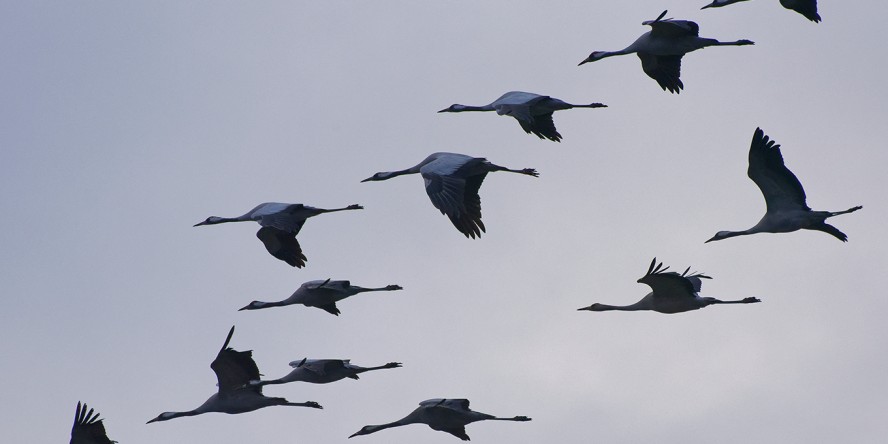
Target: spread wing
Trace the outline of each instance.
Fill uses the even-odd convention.
[[[775,210],[811,210],[806,204],[806,196],[802,185],[793,173],[786,167],[780,150],[780,146],[766,136],[761,129],[757,128],[754,134],[750,148],[749,157],[748,177],[756,183],[765,198],[768,212]]]
[[[109,439],[106,434],[102,419],[98,419],[100,413],[94,413],[93,409],[86,410],[89,408],[86,404],[82,404],[78,402],[75,414],[75,421],[72,428],[70,444],[111,444],[116,442]]]
[[[294,233],[290,233],[273,227],[263,226],[257,233],[257,237],[262,241],[269,253],[277,259],[281,260],[294,267],[300,268],[304,267],[307,259],[304,255]]]
[[[663,90],[667,90],[673,93],[679,93],[683,88],[683,84],[680,78],[681,59],[683,55],[658,56],[643,52],[637,52],[637,55],[641,61],[643,70],[649,77],[657,81]]]
[[[227,347],[234,332],[234,326],[229,333],[224,345],[211,365],[211,369],[216,373],[219,389],[219,393],[229,393],[239,389],[252,380],[260,380],[261,376],[255,362],[252,358],[252,351],[246,351],[240,352]],[[261,391],[261,387],[256,387],[252,390]]]

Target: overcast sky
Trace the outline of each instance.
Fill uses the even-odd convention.
[[[528,423],[482,422],[466,427],[477,443],[883,443],[888,435],[888,339],[884,318],[888,303],[882,283],[886,266],[886,119],[888,54],[882,36],[888,3],[820,0],[818,25],[770,0],[757,0],[700,11],[706,1],[400,1],[238,2],[178,1],[3,2],[0,6],[0,206],[6,215],[0,245],[3,422],[5,442],[67,443],[78,400],[101,411],[109,437],[122,443],[340,443],[363,426],[398,420],[429,397],[466,397],[476,410],[500,416],[530,415]],[[191,411],[217,390],[210,366],[232,325],[237,325],[231,347],[250,351],[266,378],[285,376],[293,359],[347,358],[364,367],[399,361],[405,366],[324,385],[296,383],[265,388],[266,395],[321,402],[325,410],[278,406],[240,415],[210,414],[145,425],[162,411]],[[746,173],[749,142],[757,126],[781,145],[786,164],[800,179],[815,210],[865,209],[829,220],[850,238],[846,244],[822,232],[759,234],[703,244],[719,230],[747,230],[764,214],[764,199]],[[541,177],[490,173],[480,191],[487,234],[468,241],[431,204],[417,175],[360,184],[375,172],[405,169],[440,150],[478,156],[510,168],[537,168]],[[576,67],[593,50],[619,50],[632,43],[665,8],[671,17],[699,22],[701,36],[724,40],[751,39],[756,46],[708,48],[686,55],[682,64],[683,93],[670,95],[644,74],[634,54]],[[680,271],[689,266],[710,276],[700,294],[724,299],[761,298],[762,304],[711,307],[680,314],[575,311],[593,303],[634,304],[650,290],[638,282],[654,256]],[[330,208],[362,203],[366,210],[323,215],[308,221],[298,237],[309,262],[300,270],[272,258],[255,237],[255,222],[192,228],[208,216],[236,217],[262,202],[288,202]],[[512,89],[544,94],[574,103],[604,102],[609,108],[560,111],[553,120],[564,139],[559,145],[524,133],[514,119],[490,113],[435,114],[452,104],[483,105]],[[339,317],[304,306],[237,312],[252,300],[282,301],[305,281],[329,278],[374,288],[397,283],[404,291],[363,294],[341,301]],[[419,424],[352,439],[360,443],[457,443],[456,438]]]

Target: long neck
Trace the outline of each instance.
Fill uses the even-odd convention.
[[[367,432],[369,433],[374,433],[378,431],[394,427],[417,423],[421,422],[418,416],[412,413],[411,414],[397,421],[379,425],[375,425],[369,427],[373,428]]]
[[[489,105],[479,106],[463,106],[462,108],[454,110],[454,112],[478,111],[494,111],[495,109],[492,105],[488,104]]]

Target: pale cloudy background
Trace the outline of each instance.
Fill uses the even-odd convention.
[[[767,0],[699,11],[706,1],[426,1],[154,2],[3,2],[0,11],[0,200],[6,220],[0,238],[3,442],[67,443],[77,400],[101,411],[110,437],[122,443],[244,443],[341,442],[364,425],[398,420],[428,397],[467,397],[478,411],[504,416],[529,415],[530,423],[476,423],[466,430],[477,443],[883,443],[888,435],[888,340],[884,289],[886,122],[888,52],[882,44],[886,3],[820,0],[820,25]],[[231,325],[238,326],[231,347],[253,351],[261,371],[270,379],[285,375],[291,359],[348,357],[361,366],[400,361],[405,366],[327,385],[298,384],[268,387],[265,394],[323,403],[325,410],[278,406],[240,415],[211,414],[144,425],[161,412],[194,409],[217,389],[210,366]],[[748,229],[764,214],[764,199],[746,175],[746,150],[757,125],[782,145],[787,165],[802,180],[814,209],[836,211],[863,204],[863,211],[831,219],[851,239],[846,245],[821,232],[750,236],[703,245],[716,231]],[[537,167],[540,178],[491,173],[481,191],[487,235],[467,241],[430,203],[417,176],[360,184],[373,173],[408,168],[437,150],[481,156],[511,168]],[[754,40],[756,46],[703,49],[683,60],[684,93],[672,96],[644,75],[634,54],[576,67],[592,50],[617,50],[629,45],[664,8],[670,17],[698,21],[703,37]],[[594,302],[632,304],[650,290],[637,282],[654,256],[680,271],[689,265],[712,276],[701,295],[729,299],[758,296],[762,304],[712,307],[684,314],[576,312]],[[333,208],[359,202],[366,210],[319,216],[308,221],[298,237],[309,260],[307,268],[295,270],[265,253],[253,223],[191,228],[209,215],[236,216],[267,200]],[[564,143],[551,143],[523,133],[514,119],[488,114],[435,114],[452,103],[483,105],[512,90],[536,92],[576,103],[604,102],[608,109],[560,111],[554,118]],[[250,300],[283,300],[305,280],[348,279],[360,286],[403,285],[404,291],[361,295],[342,301],[340,317],[301,306],[238,313]],[[352,439],[357,443],[456,443],[455,437],[416,424]]]

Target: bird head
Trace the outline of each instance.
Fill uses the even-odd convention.
[[[578,66],[580,66],[586,63],[593,62],[602,59],[606,53],[605,51],[593,51],[586,59],[581,62],[580,62]]]
[[[464,105],[458,104],[454,104],[449,107],[442,110],[438,111],[438,113],[447,112],[458,112],[462,111],[467,107]]]
[[[155,418],[147,422],[146,424],[148,424],[159,421],[165,421],[176,417],[177,416],[176,412],[164,412],[159,415]]]
[[[602,308],[602,304],[596,303],[595,303],[587,307],[586,307],[578,309],[578,311],[584,311],[582,310],[591,311],[606,311]]]
[[[732,233],[729,231],[719,231],[717,234],[710,239],[703,243],[707,243],[713,241],[721,240],[730,237],[732,237]]]
[[[385,180],[391,177],[391,172],[379,172],[368,178],[361,181],[361,182],[374,181],[380,181]]]
[[[365,426],[357,432],[348,437],[351,438],[355,436],[370,434],[378,430],[378,426],[372,425],[368,425],[366,426]]]
[[[194,227],[204,225],[218,224],[219,223],[223,220],[223,218],[215,216],[211,216],[206,219],[206,220],[201,222],[194,225]]]
[[[244,307],[238,310],[239,311],[247,310],[251,310],[263,308],[266,303],[265,302],[257,301],[252,301],[251,303]]]

